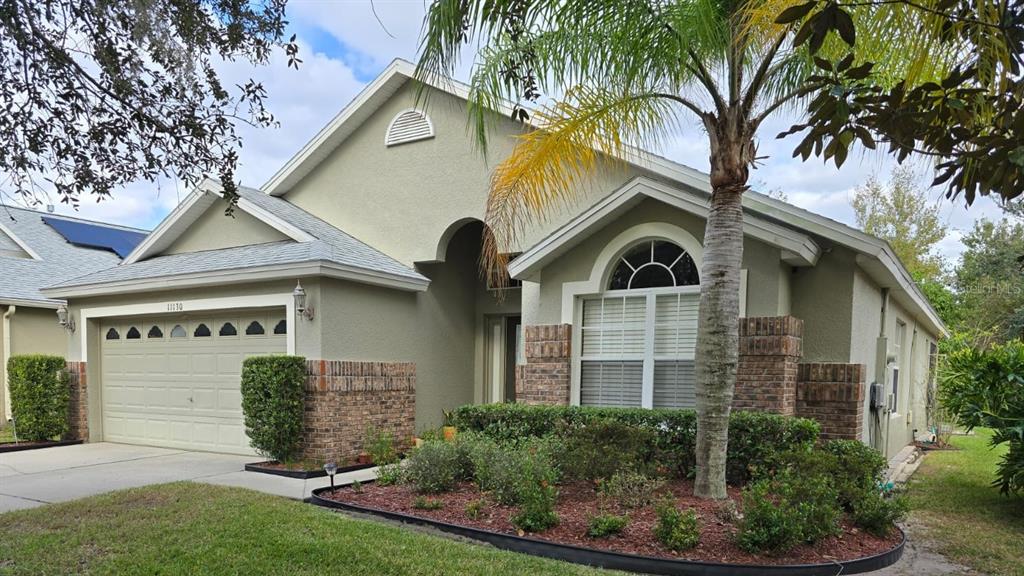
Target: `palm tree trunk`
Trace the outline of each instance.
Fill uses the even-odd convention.
[[[712,134],[712,191],[710,211],[706,225],[701,280],[700,322],[696,350],[696,393],[698,420],[696,448],[696,475],[694,494],[700,498],[726,499],[726,457],[728,441],[728,428],[738,360],[738,330],[740,279],[743,245],[742,194],[746,190],[747,172],[742,139],[720,138]]]

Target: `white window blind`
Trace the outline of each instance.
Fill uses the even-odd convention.
[[[580,323],[581,345],[578,368],[581,404],[596,406],[630,406],[683,408],[695,406],[694,352],[696,341],[699,301],[699,289],[693,286],[680,289],[648,291],[638,294],[583,299]]]

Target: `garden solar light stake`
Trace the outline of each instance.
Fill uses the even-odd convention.
[[[334,489],[334,479],[337,469],[337,465],[333,462],[325,463],[323,468],[330,478],[331,488]]]

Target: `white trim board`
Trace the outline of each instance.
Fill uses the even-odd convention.
[[[42,260],[41,256],[36,252],[32,248],[5,225],[0,221],[0,232],[8,237],[27,254],[34,260]]]
[[[705,197],[685,189],[680,189],[642,176],[635,178],[532,247],[509,264],[509,271],[513,278],[524,279],[540,271],[543,267],[581,242],[588,236],[637,204],[644,198],[651,198],[706,219],[710,210]],[[783,250],[783,260],[792,265],[799,266],[815,265],[820,254],[820,247],[808,236],[749,214],[744,214],[744,234]],[[677,242],[693,256],[694,252],[682,242]]]
[[[360,268],[344,266],[333,262],[311,261],[288,264],[216,270],[215,271],[109,282],[87,285],[43,289],[46,294],[64,297],[82,297],[156,291],[171,289],[244,283],[313,276],[329,277],[402,290],[419,292],[427,290],[430,281],[402,277]]]
[[[287,332],[287,354],[295,354],[296,346],[294,298],[291,293],[278,294],[178,300],[147,303],[86,308],[80,310],[78,322],[81,349],[80,356],[81,361],[89,362],[88,335],[88,320],[112,317],[183,313],[198,311],[225,310],[244,308],[263,308],[284,306],[286,310]]]

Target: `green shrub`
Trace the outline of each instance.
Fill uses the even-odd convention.
[[[903,495],[897,494],[886,497],[877,490],[873,490],[862,495],[854,500],[852,518],[855,524],[870,533],[880,537],[886,536],[896,523],[905,519],[909,509],[909,503]]]
[[[629,517],[611,514],[599,514],[589,518],[587,533],[588,536],[597,538],[604,537],[621,533],[628,523]]]
[[[878,492],[878,488],[884,479],[887,463],[883,455],[873,448],[859,441],[853,440],[831,440],[822,445],[823,451],[834,456],[834,467],[832,473],[840,504],[848,510],[852,510],[855,502],[868,494]]]
[[[471,453],[474,473],[474,479],[480,489],[490,493],[497,502],[507,505],[517,505],[520,501],[523,482],[521,472],[524,466],[524,452],[514,448],[503,448],[487,438],[477,443]]]
[[[558,524],[559,519],[555,510],[555,504],[557,497],[557,489],[553,484],[537,483],[531,483],[523,492],[521,499],[522,501],[520,509],[512,518],[513,525],[526,532],[540,532]]]
[[[472,520],[479,520],[484,514],[484,509],[486,505],[486,501],[482,498],[468,502],[465,507],[465,513],[467,517]]]
[[[9,358],[7,364],[11,409],[16,431],[19,438],[34,441],[42,441],[64,436],[69,430],[68,413],[70,393],[65,359],[61,357],[45,355],[16,355]]]
[[[366,437],[364,441],[364,451],[370,455],[373,464],[380,466],[396,462],[399,458],[393,435],[389,432],[385,430],[381,430],[375,427],[369,427],[366,433]]]
[[[454,443],[436,440],[425,442],[421,447],[417,448],[407,460],[403,476],[406,481],[413,485],[418,492],[425,493],[438,493],[452,490],[463,473],[460,463],[460,454]]]
[[[729,429],[729,442],[727,460],[727,478],[730,483],[737,485],[745,484],[776,459],[778,454],[809,449],[814,446],[818,439],[820,428],[817,422],[812,420],[782,416],[765,412],[740,411],[731,413]]]
[[[743,517],[739,524],[737,542],[742,549],[752,552],[783,552],[803,542],[815,542],[826,536],[839,533],[839,521],[841,514],[836,491],[829,476],[817,474],[802,474],[786,468],[774,476],[763,478],[752,483],[743,490]]]
[[[997,467],[997,475],[993,482],[1003,494],[1024,492],[1024,340],[1014,340],[1001,345],[993,345],[986,349],[964,348],[948,353],[939,371],[939,398],[942,406],[969,430],[978,427],[993,428],[992,446],[1007,443],[1009,447]]]
[[[633,426],[613,420],[596,420],[561,432],[561,448],[556,456],[559,468],[565,477],[576,479],[605,479],[623,470],[650,469],[653,461],[655,446],[655,433],[647,428]]]
[[[696,514],[692,509],[685,512],[677,508],[673,502],[669,500],[657,506],[657,522],[653,530],[655,537],[670,550],[680,552],[692,548],[698,544],[700,539],[700,531]]]
[[[612,499],[622,506],[633,509],[643,507],[651,504],[659,492],[664,488],[665,483],[663,479],[651,477],[636,471],[620,471],[601,483],[599,488],[602,496]]]
[[[451,418],[461,431],[477,431],[502,444],[518,442],[525,438],[563,435],[593,422],[611,420],[631,427],[644,429],[653,434],[653,445],[645,450],[652,455],[654,465],[684,477],[693,472],[695,465],[696,414],[693,410],[581,407],[577,406],[534,406],[519,404],[464,405],[453,411]],[[812,446],[818,439],[819,425],[811,420],[757,412],[733,412],[730,421],[730,437],[728,457],[730,482],[741,483],[749,480],[754,470],[762,469],[777,453]]]
[[[242,403],[246,432],[253,448],[273,459],[284,462],[293,458],[300,451],[303,431],[302,422],[304,406],[304,393],[303,386],[306,374],[306,363],[304,357],[279,355],[249,357],[243,361],[241,383]]]
[[[394,463],[385,464],[378,467],[377,476],[376,481],[378,485],[384,486],[388,486],[400,483],[403,479],[403,472],[401,464],[398,462],[392,462]]]
[[[438,510],[444,507],[443,502],[438,499],[427,498],[421,495],[416,497],[413,504],[413,508],[423,510]]]

